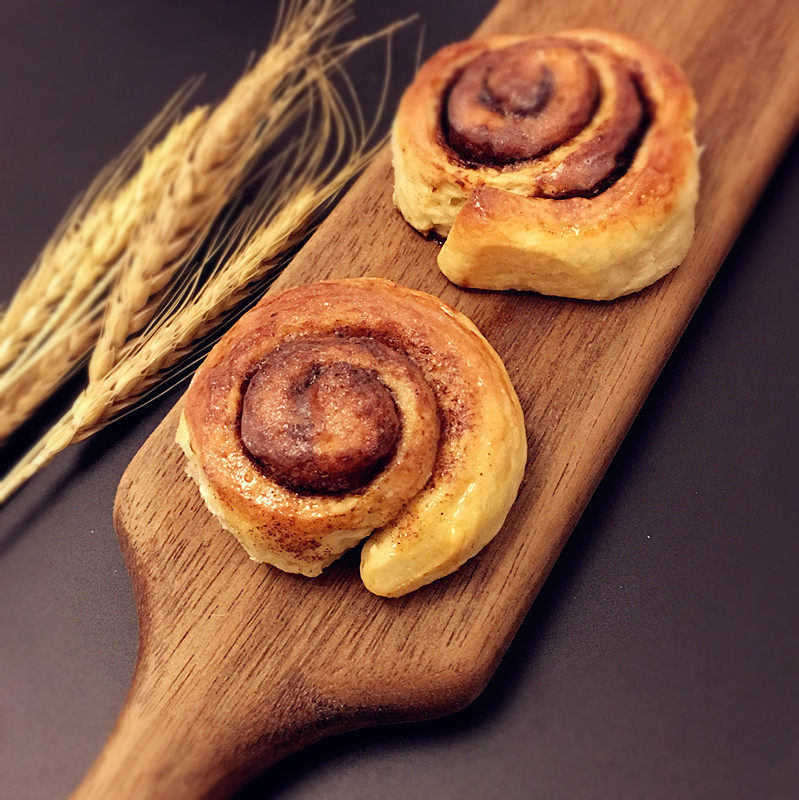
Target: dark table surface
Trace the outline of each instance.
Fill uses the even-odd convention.
[[[797,388],[799,148],[788,153],[657,384],[490,685],[468,710],[439,721],[369,730],[324,741],[279,765],[241,794],[248,798],[539,798],[573,800],[604,798],[793,798],[799,796],[799,525]],[[116,484],[129,460],[177,397],[177,392],[63,454],[0,511],[0,796],[6,800],[64,797],[78,781],[105,740],[126,691],[136,651],[136,619],[131,590],[112,527],[111,512]],[[276,3],[251,1],[131,2],[5,0],[0,7],[0,299],[8,298],[71,199],[191,74],[208,73],[200,98],[216,98],[239,73],[247,56],[266,42]],[[372,30],[398,16],[418,11],[426,24],[425,53],[469,33],[490,8],[488,0],[360,2],[352,34]],[[73,384],[41,412],[0,455],[6,464],[43,429],[75,389]],[[368,97],[379,84],[384,54],[377,48],[355,78]]]

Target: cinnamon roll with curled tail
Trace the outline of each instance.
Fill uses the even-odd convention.
[[[254,560],[267,562],[283,570],[314,577],[348,549],[371,534],[362,551],[361,576],[370,592],[397,597],[453,571],[481,549],[499,530],[517,494],[526,462],[526,440],[520,404],[499,356],[467,318],[434,297],[378,279],[350,279],[301,286],[266,297],[219,342],[195,374],[186,397],[176,439],[187,455],[189,473],[197,482],[208,507],[237,538]]]
[[[696,103],[682,70],[649,45],[620,34],[595,30],[576,30],[535,38],[496,36],[447,46],[425,64],[403,98],[393,127],[394,201],[406,220],[419,231],[447,238],[437,260],[446,277],[461,286],[490,289],[521,289],[565,297],[606,300],[640,290],[665,275],[685,258],[692,238],[699,177],[694,125]]]

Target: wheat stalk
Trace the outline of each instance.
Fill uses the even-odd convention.
[[[223,101],[214,109],[188,157],[170,182],[157,209],[138,246],[132,251],[109,303],[101,332],[89,364],[90,380],[102,376],[113,366],[124,343],[147,324],[158,307],[161,291],[186,264],[208,233],[214,221],[239,187],[255,157],[276,140],[295,119],[307,97],[308,64],[316,45],[334,33],[344,20],[342,12],[348,4],[347,0],[312,0],[304,5],[290,8],[271,44],[249,72],[242,77]]]
[[[206,341],[250,295],[253,285],[278,271],[288,251],[305,236],[315,217],[369,160],[383,143],[370,144],[382,112],[385,93],[371,128],[366,126],[356,104],[354,117],[348,110],[352,99],[338,91],[328,74],[339,66],[337,59],[351,51],[351,46],[338,50],[333,61],[321,59],[309,72],[311,105],[304,135],[273,164],[273,168],[253,205],[216,250],[217,262],[206,280],[200,281],[201,268],[173,299],[167,313],[160,314],[138,336],[123,343],[112,366],[102,375],[93,377],[69,410],[0,482],[0,504],[63,449],[74,442],[81,441],[127,411],[156,390],[165,391],[163,379],[179,364],[184,372],[197,358],[197,343]]]

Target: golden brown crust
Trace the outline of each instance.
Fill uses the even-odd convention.
[[[394,543],[392,552],[416,548],[431,527],[412,504],[447,497],[463,501],[461,485],[479,459],[480,439],[497,424],[514,454],[503,466],[503,518],[522,478],[524,438],[518,402],[499,358],[469,320],[431,296],[378,279],[353,279],[299,286],[267,297],[232,328],[197,371],[188,392],[179,437],[210,507],[238,537],[252,557],[312,576],[377,527],[384,532],[404,520],[401,547]],[[450,536],[425,564],[401,569],[402,580],[375,578],[370,588],[382,594],[403,593],[423,573],[429,581],[445,561],[450,572],[458,554],[468,559],[489,528],[480,523],[479,534],[453,549]],[[490,536],[499,528],[492,517]],[[402,557],[388,560],[401,566]]]
[[[456,44],[443,49],[424,66],[402,100],[394,128],[395,201],[407,220],[420,231],[449,236],[439,257],[440,268],[457,284],[486,288],[519,288],[582,298],[607,299],[642,288],[672,269],[684,256],[691,240],[698,181],[698,153],[694,136],[695,100],[681,69],[649,45],[619,34],[593,30],[574,30],[543,38],[493,37]],[[499,120],[487,121],[497,97],[477,95],[472,120],[478,145],[463,156],[460,134],[453,139],[446,112],[454,93],[474,65],[481,69],[492,60],[552,62],[549,105],[525,118],[507,109],[519,106],[519,87],[514,88],[510,106],[500,107]],[[599,83],[599,99],[589,122],[569,140],[560,141],[566,123],[547,125],[564,102],[578,119],[592,96],[582,70],[587,61]],[[515,153],[515,160],[500,163],[480,152],[487,128],[496,128],[498,145]],[[506,146],[502,119],[524,126],[534,123],[535,131],[526,128]],[[523,153],[525,136],[530,140],[529,152]],[[580,56],[570,60],[561,54],[571,52]]]

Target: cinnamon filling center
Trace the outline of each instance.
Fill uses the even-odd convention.
[[[446,96],[443,111],[443,133],[452,150],[469,164],[505,167],[540,158],[573,140],[591,124],[595,129],[590,137],[566,151],[563,160],[539,176],[531,188],[531,195],[554,198],[581,196],[590,197],[604,190],[627,169],[649,123],[646,105],[631,65],[595,43],[580,45],[552,37],[528,41],[484,53],[469,64],[455,80]],[[605,84],[601,82],[588,54],[607,60]]]
[[[563,46],[544,47],[532,42],[523,42],[507,48],[488,52],[474,60],[463,72],[452,88],[447,105],[450,142],[455,149],[473,160],[503,163],[535,158],[552,150],[575,135],[591,120],[599,92],[597,78],[589,62],[579,51]]]
[[[252,378],[245,392],[241,416],[241,437],[252,458],[259,463],[276,482],[297,491],[322,494],[348,491],[365,486],[391,458],[400,439],[401,421],[392,393],[371,371],[340,361],[325,364],[315,363],[307,348],[293,348],[289,345],[270,354]]]

